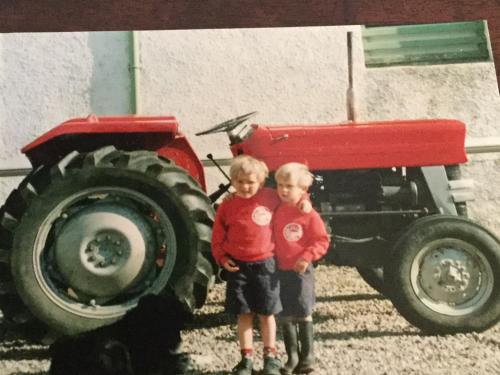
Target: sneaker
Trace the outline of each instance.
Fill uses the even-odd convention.
[[[269,356],[264,357],[264,364],[263,369],[261,373],[263,375],[281,375],[280,369],[282,368],[282,364],[280,360],[277,358]]]
[[[241,361],[233,368],[232,373],[234,375],[252,375],[253,371],[253,363],[252,359],[248,357],[245,357],[241,359]]]

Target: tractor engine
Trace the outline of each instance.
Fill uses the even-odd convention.
[[[339,170],[335,171],[318,171],[314,173],[315,181],[310,190],[311,199],[315,208],[321,215],[329,232],[334,237],[332,243],[334,251],[329,252],[329,259],[339,265],[368,266],[376,266],[381,260],[385,258],[388,245],[398,233],[416,218],[426,215],[435,210],[435,206],[424,183],[419,168],[393,168],[388,169]],[[366,250],[368,246],[369,252],[374,257],[366,257]]]
[[[399,168],[392,170],[379,169],[365,170],[333,171],[323,171],[315,175],[315,182],[311,189],[312,200],[326,219],[327,224],[334,225],[336,233],[346,233],[335,218],[344,217],[356,217],[363,218],[384,216],[395,211],[408,211],[416,208],[419,201],[419,190],[416,182],[407,178]],[[368,226],[359,228],[359,235],[369,236],[381,235],[380,226]],[[349,231],[352,235],[352,226]]]

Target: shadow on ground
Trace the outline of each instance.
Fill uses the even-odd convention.
[[[368,294],[349,294],[330,296],[320,296],[316,298],[317,302],[342,302],[340,301],[347,302],[355,301],[378,300],[384,300],[388,298],[380,294]]]

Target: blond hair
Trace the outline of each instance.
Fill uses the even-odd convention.
[[[230,177],[232,180],[237,178],[238,174],[241,173],[246,174],[255,173],[258,179],[262,182],[267,178],[269,172],[267,167],[265,163],[259,160],[248,155],[239,155],[232,160],[230,167]]]
[[[294,162],[290,162],[283,165],[279,167],[275,173],[275,179],[278,180],[291,181],[296,182],[298,186],[304,189],[308,189],[312,184],[313,180],[313,176],[306,165],[301,163]]]

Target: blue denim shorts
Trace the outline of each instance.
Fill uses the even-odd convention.
[[[271,257],[264,260],[253,262],[248,262],[234,261],[241,269],[237,272],[226,272],[224,277],[227,277],[225,309],[227,313],[238,315],[252,312],[261,315],[274,315],[279,313],[282,309],[280,298],[280,289],[275,258]]]
[[[305,273],[301,274],[294,271],[285,271],[279,270],[278,273],[280,281],[280,295],[283,309],[280,315],[286,317],[290,316],[297,317],[305,317],[311,315],[315,304],[314,277],[314,267],[310,264]]]

